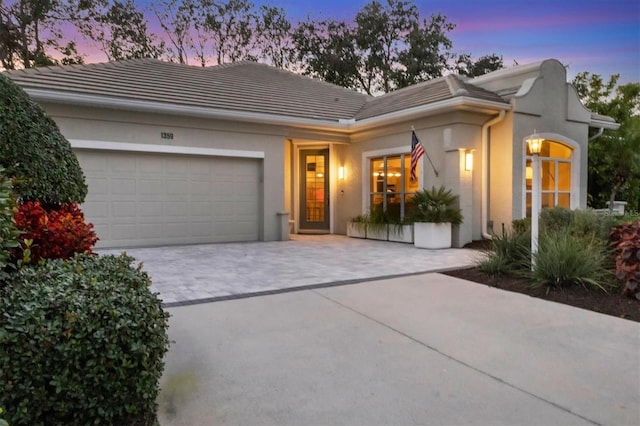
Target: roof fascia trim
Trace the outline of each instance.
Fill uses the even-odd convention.
[[[464,96],[457,97],[360,120],[347,119],[334,121],[328,120],[310,119],[288,116],[218,109],[124,99],[38,89],[25,88],[26,92],[36,100],[99,107],[103,107],[154,113],[174,114],[207,118],[232,120],[311,129],[319,129],[350,133],[400,120],[413,118],[420,115],[442,112],[459,109],[466,109],[487,110],[491,112],[511,110],[512,106],[507,103],[477,99]]]
[[[477,99],[463,96],[459,96],[454,98],[416,107],[406,109],[357,121],[350,126],[353,131],[361,130],[378,125],[383,125],[403,119],[410,119],[422,115],[430,113],[445,112],[453,110],[462,110],[469,109],[488,110],[492,112],[497,112],[502,110],[507,111],[512,109],[511,104]]]

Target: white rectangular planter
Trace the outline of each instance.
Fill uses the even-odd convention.
[[[400,226],[396,225],[389,225],[389,241],[407,243],[411,244],[414,242],[413,231],[413,225],[404,225]]]
[[[387,241],[389,233],[389,229],[388,225],[384,224],[385,225],[367,225],[367,229],[366,238],[369,239]]]
[[[435,249],[450,248],[452,243],[451,223],[428,223],[416,222],[414,225],[414,244],[416,248]]]
[[[366,223],[360,222],[347,222],[347,236],[354,238],[366,238]]]

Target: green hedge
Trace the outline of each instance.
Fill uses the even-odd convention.
[[[63,137],[54,121],[46,115],[41,107],[30,99],[27,94],[6,76],[0,73],[0,165],[4,167],[8,176],[17,178],[14,182],[14,189],[17,195],[24,200],[37,200],[49,204],[60,204],[68,202],[83,202],[87,193],[87,188],[82,171],[68,141]]]
[[[16,227],[15,222],[13,217],[15,205],[12,195],[12,188],[11,181],[4,175],[4,170],[0,166],[0,286],[2,286],[2,282],[7,276],[7,269],[11,267],[11,250],[17,248],[19,244],[18,240],[20,233]]]
[[[163,370],[163,357],[169,346],[167,332],[169,315],[164,311],[156,293],[151,293],[149,277],[142,270],[131,266],[132,259],[124,254],[120,256],[79,255],[69,260],[49,260],[32,267],[24,267],[11,276],[5,286],[0,289],[0,404],[5,410],[5,417],[11,425],[27,425],[63,424],[76,425],[94,424],[145,425],[154,423],[159,380]]]

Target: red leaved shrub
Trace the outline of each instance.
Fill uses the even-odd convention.
[[[610,237],[611,245],[616,251],[616,265],[615,269],[616,277],[625,283],[623,290],[623,294],[640,300],[640,221],[633,223],[629,223],[620,225],[613,228]]]
[[[28,201],[19,205],[14,215],[16,226],[22,233],[19,238],[22,249],[14,249],[14,259],[19,260],[25,257],[25,261],[36,262],[42,258],[51,259],[59,258],[64,259],[72,258],[75,253],[90,252],[98,239],[93,229],[93,224],[85,222],[84,214],[76,203],[67,203],[47,209],[38,201]],[[30,250],[30,256],[24,256],[24,249]]]

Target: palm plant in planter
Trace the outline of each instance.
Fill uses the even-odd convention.
[[[414,223],[414,245],[419,248],[436,249],[451,247],[452,238],[451,229],[452,225],[457,225],[462,223],[463,217],[461,211],[457,206],[459,197],[453,194],[451,190],[442,186],[437,189],[433,186],[431,190],[424,189],[418,191],[412,199],[413,206],[411,219]]]

